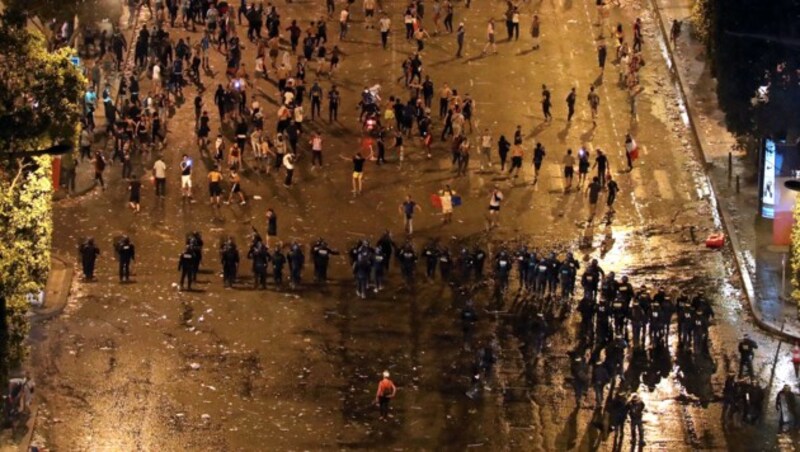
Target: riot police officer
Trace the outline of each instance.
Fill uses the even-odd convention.
[[[391,257],[384,254],[383,250],[380,246],[376,246],[373,251],[373,257],[372,261],[373,265],[372,271],[372,275],[374,287],[374,292],[376,293],[383,289],[383,284],[384,274],[386,266],[384,261]]]
[[[663,286],[658,289],[657,293],[653,297],[653,304],[658,305],[661,312],[661,320],[660,324],[663,330],[662,335],[666,347],[669,347],[669,330],[673,314],[674,314],[675,308],[672,301],[672,297],[667,292]]]
[[[601,298],[597,302],[594,307],[595,315],[595,339],[597,345],[602,346],[608,342],[610,338],[609,324],[610,314],[610,309],[605,299]]]
[[[754,378],[753,361],[754,353],[758,346],[749,336],[746,332],[743,338],[739,343],[738,350],[740,355],[739,364],[739,370],[738,377],[742,378],[745,368],[750,378]]]
[[[414,273],[416,266],[417,256],[410,242],[404,245],[398,252],[397,256],[400,262],[402,274],[407,284],[412,285],[414,282]]]
[[[280,244],[275,250],[272,256],[273,270],[273,276],[276,287],[282,284],[283,278],[283,269],[287,261],[286,257],[283,253]]]
[[[85,280],[94,280],[94,272],[96,260],[100,253],[99,249],[95,244],[93,238],[89,237],[86,241],[79,246],[79,253],[81,261],[83,274]]]
[[[537,276],[537,267],[539,263],[538,257],[535,251],[527,254],[525,265],[527,266],[525,273],[526,275],[526,280],[524,281],[524,285],[525,289],[534,292],[539,293],[536,292]]]
[[[538,297],[543,297],[547,288],[549,266],[546,258],[542,258],[537,264],[535,268],[535,291]]]
[[[604,276],[602,269],[599,266],[596,259],[593,259],[582,276],[581,282],[585,297],[588,296],[594,302],[597,298],[598,285],[602,276]]]
[[[692,326],[691,330],[692,336],[692,348],[695,355],[707,354],[708,348],[708,344],[707,340],[708,338],[709,318],[705,315],[704,315],[702,310],[694,310],[692,313]]]
[[[501,250],[498,254],[495,260],[495,277],[498,290],[502,293],[507,289],[509,280],[509,274],[511,270],[511,260],[508,254],[505,250]]]
[[[575,355],[572,360],[570,367],[575,395],[576,408],[580,408],[581,401],[589,385],[589,366],[581,355]]]
[[[447,247],[443,247],[439,250],[438,255],[439,266],[441,277],[443,282],[449,282],[451,277],[452,264],[452,260],[449,251]]]
[[[629,282],[628,276],[623,276],[617,286],[617,298],[621,298],[626,305],[630,305],[630,303],[634,296],[634,292],[633,287]]]
[[[353,265],[353,271],[356,281],[356,293],[358,297],[365,299],[369,281],[370,274],[373,267],[373,260],[371,250],[365,247],[359,251],[356,257],[356,260]]]
[[[260,284],[262,289],[266,289],[267,269],[270,258],[269,252],[259,236],[257,236],[250,248],[247,255],[248,259],[252,260],[252,269],[254,277],[254,288],[258,288]]]
[[[204,243],[201,235],[199,231],[193,231],[187,238],[187,243],[191,248],[194,258],[194,267],[193,282],[197,282],[197,275],[199,271],[202,259],[202,252]]]
[[[471,345],[475,324],[479,320],[475,309],[473,300],[470,297],[466,302],[464,307],[461,312],[462,329],[464,344],[464,349],[468,351],[471,349]]]
[[[601,294],[601,298],[610,303],[615,300],[618,288],[618,283],[615,278],[615,272],[609,272],[608,274],[602,281],[600,290]]]
[[[643,348],[646,332],[647,318],[647,314],[641,303],[638,301],[639,297],[637,295],[637,300],[633,302],[630,308],[630,318],[633,334],[633,346],[636,348]],[[646,292],[646,288],[642,286],[641,292]]]
[[[692,328],[693,324],[692,319],[692,313],[693,311],[689,297],[684,293],[680,293],[677,298],[678,332],[679,348],[684,349],[691,347],[692,337]]]
[[[613,316],[614,324],[614,331],[615,335],[620,337],[623,336],[627,337],[627,319],[629,316],[629,304],[621,291],[611,304],[611,312]]]
[[[527,245],[522,245],[517,251],[514,256],[517,263],[520,285],[521,290],[528,278],[528,271],[527,262],[529,255],[529,253]]]
[[[191,287],[196,272],[195,261],[195,255],[191,245],[187,245],[179,257],[179,261],[178,270],[181,271],[179,289],[184,290],[184,282],[187,282],[187,290],[191,291]]]
[[[225,288],[232,288],[235,282],[238,270],[238,267],[240,260],[239,252],[232,238],[228,238],[224,243],[221,250],[221,258],[223,269],[223,283]]]
[[[466,247],[462,247],[459,254],[457,265],[458,265],[459,275],[462,284],[466,284],[470,281],[471,277],[472,270],[474,266],[473,257],[470,253]]]
[[[476,244],[472,253],[472,261],[476,280],[479,281],[483,278],[484,265],[486,257],[486,253]]]
[[[394,253],[397,247],[393,240],[392,240],[390,232],[386,230],[376,243],[377,246],[381,248],[383,256],[386,258],[383,261],[385,266],[385,270],[389,271],[389,268],[391,257]]]
[[[578,307],[581,316],[580,331],[580,338],[587,338],[590,343],[593,339],[593,324],[595,307],[591,298],[586,293],[580,301]]]
[[[580,266],[579,262],[573,258],[572,252],[568,252],[565,260],[561,264],[558,271],[560,284],[561,284],[561,296],[563,300],[570,300],[574,295],[574,291],[577,272]]]
[[[330,256],[339,254],[338,252],[330,248],[324,240],[321,238],[312,246],[312,255],[314,266],[315,281],[318,283],[325,283],[327,280],[327,272]]]
[[[128,236],[123,236],[117,246],[117,251],[119,262],[119,278],[120,282],[130,282],[130,265],[135,259],[135,247]]]
[[[436,246],[436,243],[432,241],[423,250],[422,254],[426,264],[426,275],[428,279],[435,279],[435,273],[439,255],[438,257],[439,252]]]
[[[301,282],[302,272],[305,261],[305,256],[301,246],[295,241],[291,246],[287,257],[290,273],[290,285],[292,289],[296,288]]]
[[[546,276],[548,284],[548,295],[552,296],[556,295],[558,286],[559,278],[559,270],[561,263],[554,252],[551,252],[549,256],[546,261],[548,267],[546,272]]]
[[[649,317],[649,329],[650,343],[651,347],[664,347],[665,345],[663,334],[665,330],[663,326],[664,321],[663,318],[663,314],[660,305],[657,303],[652,303],[650,308]]]

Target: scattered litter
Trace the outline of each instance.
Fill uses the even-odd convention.
[[[194,362],[190,364],[190,368],[193,370],[199,370],[201,366],[200,365],[199,363]]]

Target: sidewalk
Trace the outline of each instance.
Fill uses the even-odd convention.
[[[742,283],[754,321],[762,328],[790,340],[800,340],[800,324],[796,305],[790,300],[782,300],[782,262],[789,249],[771,246],[771,225],[758,217],[757,159],[756,148],[748,155],[744,152],[732,151],[732,178],[728,176],[729,153],[738,141],[726,128],[724,114],[718,106],[716,94],[716,80],[712,78],[704,47],[694,39],[690,19],[693,0],[651,0],[658,8],[656,20],[660,17],[664,31],[668,32],[674,18],[682,22],[682,29],[676,48],[671,49],[670,56],[674,62],[686,100],[689,119],[694,126],[707,168],[707,174],[712,185],[742,279]],[[786,294],[791,291],[790,282],[786,281]],[[740,189],[737,193],[737,177]]]
[[[129,18],[130,14],[128,8],[123,8],[123,13],[121,17],[119,26],[128,44],[121,71],[113,74],[103,73],[100,92],[97,97],[101,98],[102,88],[108,80],[112,87],[111,93],[116,93],[115,100],[115,106],[120,107],[119,85],[122,78],[129,78],[134,68],[134,48],[137,35],[142,26],[147,25],[149,13],[137,8],[137,17],[129,26]],[[91,159],[79,162],[77,152],[72,155],[63,157],[61,165],[61,183],[65,184],[65,173],[75,164],[75,189],[71,192],[65,187],[57,187],[53,198],[57,200],[72,197],[81,196],[93,190],[97,186],[94,177],[94,169]],[[95,113],[95,138],[93,146],[93,150],[101,149],[107,152],[105,157],[109,158],[108,149],[112,142],[106,133],[107,126],[102,104]],[[84,63],[88,69],[95,63],[95,59],[86,59]],[[113,165],[109,165],[106,170],[106,180]]]

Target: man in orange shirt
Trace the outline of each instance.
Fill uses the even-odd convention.
[[[383,374],[383,378],[379,383],[376,395],[376,402],[379,406],[380,410],[380,420],[386,421],[389,414],[389,403],[396,393],[396,387],[393,382],[389,379],[390,375],[387,369]]]

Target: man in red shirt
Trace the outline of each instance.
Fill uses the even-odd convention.
[[[380,409],[380,420],[386,421],[389,415],[389,403],[396,393],[396,387],[393,382],[389,379],[390,375],[387,369],[383,374],[383,378],[379,383],[376,395],[376,404],[378,404]]]

